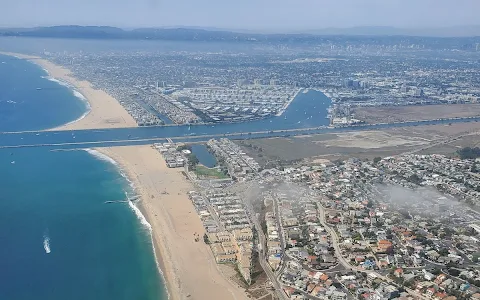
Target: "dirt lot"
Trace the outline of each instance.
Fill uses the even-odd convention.
[[[450,105],[437,105],[415,106],[382,107],[365,107],[355,108],[354,112],[355,114],[355,118],[365,121],[367,123],[373,123],[396,122],[405,121],[428,120],[449,117],[451,118],[456,117],[463,117],[480,116],[480,104],[452,104]]]
[[[448,125],[436,125],[394,128],[382,131],[369,131],[327,134],[282,138],[261,139],[242,141],[237,141],[247,152],[263,165],[291,165],[297,162],[329,160],[345,159],[353,157],[372,159],[377,156],[382,157],[394,155],[426,147],[437,142],[466,133],[480,131],[480,122],[473,122]],[[480,145],[480,135],[471,135],[448,144],[436,145],[418,153],[431,153],[452,154],[461,147]]]

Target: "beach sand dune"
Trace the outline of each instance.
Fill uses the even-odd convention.
[[[71,72],[66,68],[55,64],[39,57],[15,53],[4,52],[0,52],[2,54],[9,55],[28,60],[40,66],[48,71],[50,77],[66,82],[72,86],[86,98],[90,106],[90,112],[84,118],[49,130],[69,130],[92,129],[116,128],[131,127],[136,127],[137,125],[135,121],[115,98],[106,93],[105,91],[94,88],[90,82],[76,79]]]
[[[191,202],[186,193],[194,188],[182,173],[183,169],[171,169],[167,167],[161,155],[150,146],[126,146],[124,147],[102,148],[96,149],[117,161],[135,184],[137,191],[141,196],[141,209],[152,226],[157,258],[159,258],[162,270],[166,278],[171,299],[239,300],[247,298],[243,290],[223,276],[214,259],[212,252],[202,239],[196,243],[193,234],[197,233],[203,236],[204,230],[201,222]]]

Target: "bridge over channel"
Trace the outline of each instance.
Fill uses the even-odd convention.
[[[470,117],[466,118],[450,118],[394,123],[370,124],[347,127],[337,127],[333,128],[324,126],[308,128],[299,128],[279,130],[248,131],[227,132],[221,124],[206,131],[206,126],[199,126],[200,130],[196,130],[196,126],[177,126],[166,126],[144,127],[109,129],[100,129],[69,131],[43,131],[9,132],[0,133],[0,149],[5,148],[45,147],[59,149],[103,147],[133,145],[142,145],[163,142],[180,142],[197,143],[224,137],[232,139],[248,139],[295,136],[328,133],[335,133],[353,131],[377,130],[400,127],[409,127],[413,126],[473,122],[478,122],[480,117]]]

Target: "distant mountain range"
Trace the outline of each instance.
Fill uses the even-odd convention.
[[[71,25],[67,26],[61,26],[26,28],[0,28],[0,36],[35,37],[62,38],[116,39],[143,39],[166,40],[178,40],[221,41],[286,41],[301,40],[305,41],[318,39],[320,37],[345,36],[381,36],[385,37],[396,36],[425,37],[476,37],[480,36],[480,26],[473,26],[421,29],[403,29],[391,27],[364,27],[342,28],[330,28],[319,30],[306,30],[301,32],[279,33],[255,33],[248,31],[231,31],[219,29],[206,29],[194,27],[186,28],[142,28],[127,30],[115,27],[101,26],[84,26]]]
[[[345,28],[329,28],[318,30],[308,30],[303,32],[307,33],[321,35],[362,35],[385,36],[408,36],[431,37],[473,37],[480,36],[480,25],[476,26],[461,26],[438,28],[419,28],[415,29],[411,28],[401,28],[382,26],[369,26]]]

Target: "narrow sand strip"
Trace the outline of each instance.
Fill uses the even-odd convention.
[[[149,146],[125,146],[123,147],[103,148],[95,149],[116,160],[134,183],[141,198],[141,209],[152,227],[156,253],[166,280],[171,299],[232,300],[248,299],[243,290],[223,276],[214,259],[212,252],[202,239],[197,243],[194,239],[194,234],[197,233],[203,236],[204,230],[201,222],[193,206],[186,193],[194,188],[182,173],[183,169],[171,169],[167,167],[164,160],[158,151]]]
[[[90,112],[81,119],[62,126],[50,129],[48,130],[68,130],[116,128],[129,127],[136,127],[137,125],[135,121],[121,105],[117,100],[105,92],[94,88],[90,82],[79,80],[73,77],[71,71],[61,66],[56,65],[51,62],[39,57],[15,53],[4,52],[0,52],[0,54],[9,55],[28,60],[40,66],[48,72],[50,77],[63,81],[72,86],[86,98],[90,106]]]

